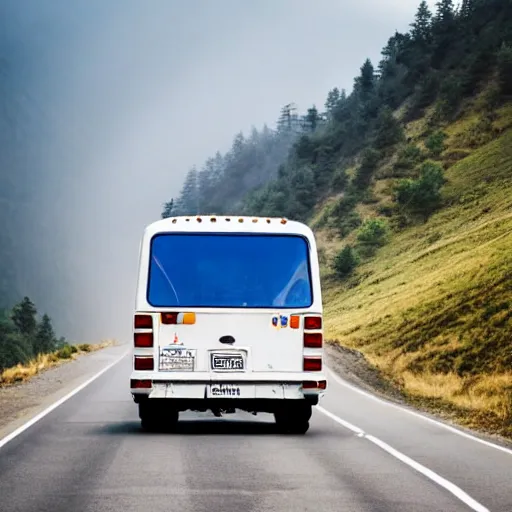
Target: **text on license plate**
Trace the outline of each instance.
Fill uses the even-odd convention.
[[[242,394],[239,386],[232,384],[210,384],[210,396],[215,397],[238,397]]]
[[[244,357],[240,354],[223,354],[211,353],[211,369],[214,371],[244,371]]]

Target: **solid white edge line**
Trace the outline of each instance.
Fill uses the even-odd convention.
[[[327,416],[344,427],[359,435],[364,435],[364,431],[362,430],[358,427],[342,419],[320,406],[316,406],[316,410],[317,409],[325,415]]]
[[[131,352],[128,349],[124,354],[83,383],[42,411],[28,421],[0,440],[0,449],[47,415],[86,387],[117,364]]]
[[[492,448],[512,456],[512,449],[510,449],[482,439],[458,429],[452,426],[424,415],[420,413],[378,397],[346,381],[338,375],[330,368],[326,368],[329,373],[337,383],[379,403],[396,409],[448,430],[453,433]]]
[[[417,471],[448,491],[472,509],[478,512],[489,512],[489,510],[457,486],[426,467],[388,445],[388,444],[375,437],[370,435],[365,435],[366,439],[378,446],[391,455]]]
[[[366,434],[362,429],[338,417],[320,406],[316,406],[316,409],[336,422],[356,434],[360,437],[366,439],[413,469],[422,474],[437,485],[441,486],[466,505],[477,512],[491,512],[487,508],[470,496],[460,488],[428,468],[415,461],[374,436]]]

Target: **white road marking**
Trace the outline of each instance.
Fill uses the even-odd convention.
[[[349,430],[355,433],[358,437],[363,438],[371,442],[410,467],[422,474],[435,483],[445,489],[473,510],[477,512],[491,512],[487,508],[477,501],[457,486],[428,468],[415,461],[374,436],[366,434],[362,429],[338,417],[320,406],[316,406],[317,410]]]
[[[509,455],[512,455],[512,449],[487,441],[465,432],[440,421],[434,419],[399,405],[380,398],[360,388],[349,383],[342,378],[329,368],[327,368],[328,372],[337,383],[369,398],[383,405],[397,409],[401,411],[448,430],[453,433],[492,448],[496,449]]]
[[[131,349],[128,350],[121,356],[113,362],[108,365],[99,372],[66,395],[55,402],[47,408],[38,414],[9,434],[0,440],[0,449],[4,446],[40,420],[86,387],[118,363],[130,353]]]

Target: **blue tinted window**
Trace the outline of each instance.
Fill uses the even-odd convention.
[[[309,267],[309,248],[306,240],[300,236],[277,235],[166,234],[154,236],[152,241],[148,287],[148,302],[155,307],[212,307],[289,308],[309,307],[312,303],[312,297]]]

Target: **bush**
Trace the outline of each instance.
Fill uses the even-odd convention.
[[[358,233],[357,238],[360,243],[370,245],[381,246],[386,243],[389,232],[389,228],[387,222],[383,219],[370,219],[364,222]]]
[[[372,255],[378,247],[385,245],[389,236],[389,227],[387,221],[383,219],[370,219],[365,222],[359,230],[357,237],[360,252],[368,256]]]
[[[395,199],[398,204],[409,211],[428,215],[432,212],[439,206],[441,198],[440,191],[445,181],[442,167],[435,162],[427,161],[420,168],[420,176],[417,180],[411,179],[400,180],[395,189]]]
[[[429,152],[430,156],[437,157],[442,153],[445,148],[444,142],[447,137],[447,134],[440,130],[438,130],[429,136],[426,141],[425,145]]]
[[[413,144],[408,144],[399,152],[397,160],[394,165],[394,169],[411,169],[415,167],[424,157],[423,153],[419,147]]]
[[[59,359],[68,359],[72,357],[72,354],[76,353],[78,350],[76,346],[67,344],[58,350],[56,354]]]
[[[358,264],[359,260],[358,255],[352,247],[347,245],[335,256],[333,263],[333,268],[336,273],[339,277],[346,277],[351,274]]]

